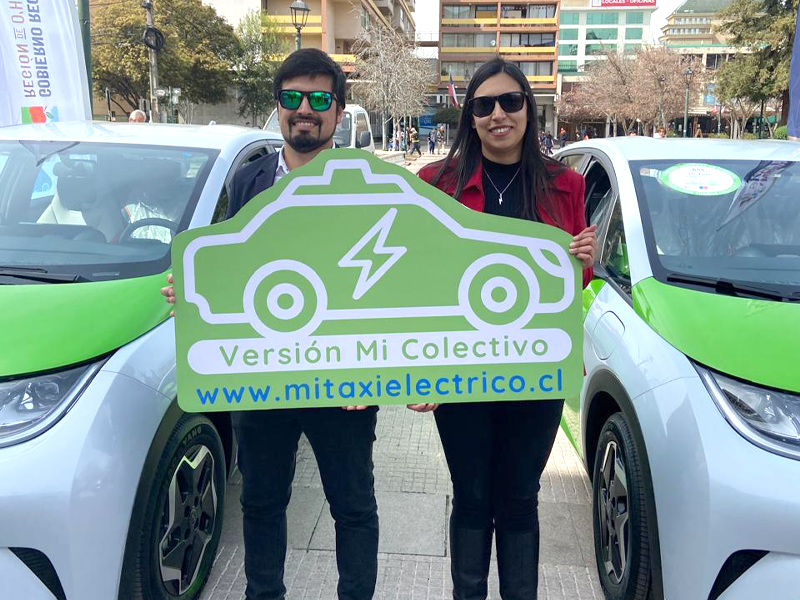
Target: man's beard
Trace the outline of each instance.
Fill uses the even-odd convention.
[[[318,134],[315,138],[311,132],[303,132],[295,134],[285,140],[292,149],[300,153],[309,153],[329,143],[333,136],[333,131],[327,139],[322,137],[321,123],[317,122]],[[294,123],[290,122],[290,128]],[[302,119],[307,121],[307,118]]]

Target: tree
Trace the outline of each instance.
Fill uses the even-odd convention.
[[[257,126],[260,119],[266,120],[274,105],[273,80],[278,67],[278,59],[288,51],[288,44],[275,21],[261,11],[252,10],[242,19],[236,29],[236,34],[239,41],[240,52],[237,58],[235,70],[235,80],[239,93],[239,116],[251,116],[253,126]]]
[[[766,99],[762,94],[765,87],[761,81],[762,71],[760,73],[759,58],[753,55],[740,55],[726,62],[717,72],[715,92],[720,103],[729,111],[731,120],[731,137],[742,137],[747,121],[752,117],[761,101]]]
[[[444,107],[437,110],[434,116],[434,122],[448,125],[452,127],[458,127],[461,115],[461,109],[458,108],[454,107]]]
[[[427,89],[432,80],[432,75],[428,62],[416,56],[414,43],[407,37],[378,24],[361,33],[357,39],[354,48],[356,59],[356,70],[360,81],[354,87],[368,108],[382,112],[383,116],[382,124],[384,149],[387,141],[386,128],[390,118],[397,124],[401,116],[417,116],[422,113]]]
[[[159,85],[163,87],[180,87],[183,105],[202,102],[217,103],[226,99],[232,80],[232,64],[238,52],[238,43],[233,30],[215,11],[198,0],[154,0],[154,24],[164,35],[165,45],[158,55]],[[141,42],[145,26],[145,11],[139,8],[137,3],[109,2],[93,6],[92,21],[92,61],[94,86],[100,93],[107,87],[111,92],[113,101],[122,111],[127,109],[117,98],[134,107],[138,106],[140,99],[149,98],[149,68],[147,47]]]
[[[615,51],[607,52],[604,59],[595,60],[588,64],[585,70],[586,77],[572,90],[564,94],[559,102],[559,115],[566,120],[585,120],[604,116],[612,123],[621,125],[625,134],[642,122],[645,129],[661,125],[666,126],[669,121],[683,114],[685,86],[684,73],[687,67],[692,66],[695,72],[690,89],[690,97],[694,96],[706,78],[699,67],[693,64],[689,58],[663,47],[646,47],[639,50],[635,56],[621,54]]]
[[[731,36],[731,45],[744,49],[752,56],[747,68],[758,75],[758,92],[750,99],[771,98],[782,98],[782,114],[781,123],[785,125],[789,110],[789,72],[798,6],[798,0],[735,0],[732,4],[719,14],[723,22],[721,30]]]

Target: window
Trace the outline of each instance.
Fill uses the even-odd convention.
[[[587,56],[592,55],[604,55],[608,52],[615,52],[617,48],[616,44],[587,44],[585,47],[585,53]]]
[[[548,76],[553,74],[553,63],[549,61],[529,61],[527,62],[523,62],[515,63],[526,76]]]
[[[600,264],[605,267],[610,278],[622,288],[624,292],[630,294],[631,280],[626,241],[620,205],[619,201],[615,198],[608,225],[602,246],[600,256]]]
[[[361,18],[361,27],[364,29],[369,29],[370,25],[370,19],[369,14],[366,7],[362,5]]]
[[[466,33],[462,34],[442,34],[442,47],[474,47],[476,44],[476,38],[475,34],[469,34]],[[479,34],[483,36],[487,34]],[[492,38],[495,36],[490,34]]]
[[[481,34],[475,34],[475,47],[494,47],[496,44],[496,37],[494,33],[485,33]]]
[[[617,28],[590,28],[586,30],[586,40],[604,40],[617,39],[618,35]]]
[[[586,21],[587,25],[613,25],[618,24],[619,14],[615,12],[609,12],[593,11],[587,13],[587,19]]]
[[[360,112],[356,114],[356,130],[355,143],[360,145],[361,137],[362,132],[368,132],[370,131],[368,122],[365,113],[360,113]]]
[[[491,4],[489,5],[475,5],[475,18],[497,18],[497,6]]]
[[[443,18],[447,19],[452,18],[457,18],[461,19],[466,18],[470,18],[470,6],[454,5],[443,5]]]
[[[558,70],[563,73],[577,73],[578,71],[577,65],[577,61],[571,60],[560,60],[558,64]]]
[[[501,34],[501,38],[500,43],[501,47],[550,47],[555,46],[555,33],[531,33],[529,34]]]
[[[717,69],[723,64],[724,60],[724,55],[720,54],[708,54],[706,57],[706,68],[713,70]]]
[[[556,9],[555,5],[529,5],[528,8],[526,18],[540,19],[549,18],[554,18],[555,16]]]
[[[643,28],[639,27],[633,27],[631,28],[627,28],[625,32],[625,40],[641,40],[643,33]]]
[[[641,48],[641,44],[625,44],[624,47],[624,53],[627,54],[634,54]]]
[[[579,167],[585,155],[580,153],[576,154],[571,154],[564,156],[559,156],[559,161],[571,169],[575,171],[580,173]]]
[[[644,13],[638,12],[629,11],[625,13],[626,17],[626,24],[643,24]]]
[[[560,23],[563,25],[578,25],[580,20],[580,13],[576,12],[564,12],[562,11],[560,15]]]
[[[561,29],[559,34],[561,40],[578,40],[578,29]]]
[[[578,44],[559,44],[558,48],[558,52],[559,56],[577,56],[578,52]]]

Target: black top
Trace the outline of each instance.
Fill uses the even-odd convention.
[[[510,164],[498,164],[483,157],[483,175],[482,179],[485,203],[484,212],[496,215],[514,217],[521,217],[523,207],[521,162]],[[500,192],[502,192],[502,204],[499,200]]]

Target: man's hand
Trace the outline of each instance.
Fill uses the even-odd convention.
[[[436,410],[440,404],[436,403],[423,403],[421,404],[411,404],[407,405],[407,408],[413,411],[422,413]]]
[[[570,246],[570,253],[580,260],[584,269],[591,267],[594,264],[596,256],[596,246],[597,242],[596,237],[596,224],[588,227],[575,236]]]
[[[169,285],[161,288],[160,293],[164,296],[167,303],[174,304],[175,300],[174,291],[173,285]],[[167,283],[172,284],[173,282],[173,277],[171,273],[167,275]],[[174,311],[170,311],[170,316],[174,317]]]
[[[340,407],[344,410],[351,411],[357,411],[364,410],[368,408],[368,406],[364,405],[353,405],[349,406],[344,406]]]

